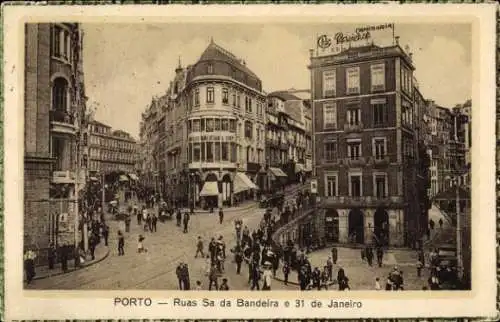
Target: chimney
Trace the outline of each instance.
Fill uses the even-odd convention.
[[[396,45],[399,45],[399,42],[400,36],[397,36],[395,37]]]

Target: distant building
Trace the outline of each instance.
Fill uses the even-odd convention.
[[[75,233],[76,199],[76,191],[82,189],[85,181],[85,169],[84,158],[79,159],[77,155],[86,153],[82,146],[80,132],[86,111],[86,102],[82,66],[82,49],[83,33],[78,24],[70,23],[59,23],[53,24],[45,23],[35,24],[27,23],[25,27],[25,88],[24,125],[25,129],[24,162],[24,247],[35,247],[42,252],[52,242],[59,246],[74,245],[79,234]],[[47,257],[39,253],[39,257]]]
[[[413,73],[415,69],[411,54],[402,49],[397,42],[394,46],[382,47],[371,45],[347,49],[337,54],[320,57],[311,55],[312,102],[314,170],[318,183],[318,193],[320,197],[317,216],[299,223],[299,235],[333,243],[380,244],[394,246],[414,245],[424,233],[427,224],[421,210],[420,196],[417,187],[420,170],[418,159],[418,134],[415,116]]]
[[[112,172],[123,172],[126,176],[131,175],[134,180],[137,176],[136,171],[136,165],[139,153],[138,146],[136,142],[129,133],[119,130],[113,130],[110,126],[98,121],[92,121],[89,125],[89,152],[88,169],[91,176],[106,174]]]

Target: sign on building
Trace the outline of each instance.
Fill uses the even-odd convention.
[[[333,55],[341,53],[343,51],[353,47],[359,47],[368,45],[372,43],[381,46],[388,46],[394,44],[394,23],[388,23],[384,24],[357,27],[352,31],[347,32],[345,31],[340,31],[332,33],[326,33],[318,36],[316,41],[317,56]]]
[[[312,179],[311,182],[311,193],[316,194],[317,192],[317,183],[318,185],[317,179]]]

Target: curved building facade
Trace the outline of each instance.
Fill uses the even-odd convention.
[[[184,68],[180,66],[176,69],[176,75],[168,94],[170,98],[167,104],[165,157],[166,167],[165,184],[168,196],[172,191],[178,201],[204,207],[221,207],[233,205],[245,199],[256,197],[265,180],[265,97],[260,79],[246,67],[245,63],[212,41],[195,64]]]

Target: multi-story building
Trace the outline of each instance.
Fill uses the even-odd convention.
[[[245,62],[212,41],[197,62],[184,68],[179,63],[175,76],[167,93],[165,125],[166,125],[166,142],[165,153],[166,185],[178,201],[193,202],[202,206],[210,205],[215,206],[230,205],[253,194],[253,192],[264,186],[266,157],[265,152],[265,96],[262,90],[261,80],[247,67]]]
[[[138,158],[138,147],[136,142],[129,133],[119,130],[114,130],[109,126],[101,122],[93,120],[89,124],[89,154],[88,169],[91,176],[106,174],[112,172],[122,173],[126,176],[130,176],[134,181],[137,177],[135,168]]]
[[[268,155],[272,155],[269,161],[269,165],[279,168],[284,172],[291,181],[299,180],[305,177],[307,172],[313,171],[311,166],[307,167],[311,162],[311,151],[307,149],[310,145],[311,133],[306,126],[310,125],[311,118],[306,116],[309,109],[308,99],[303,99],[287,91],[279,91],[268,94],[267,114],[268,112],[267,136],[266,140],[267,144]],[[271,166],[271,174],[277,171]]]
[[[51,241],[59,246],[72,245],[79,239],[77,228],[77,192],[82,189],[85,181],[84,158],[80,157],[87,152],[82,145],[83,135],[80,128],[85,119],[86,103],[82,67],[82,48],[83,34],[78,24],[68,23],[25,24],[25,84],[24,97],[25,101],[24,188],[24,242],[26,247],[46,248]]]
[[[158,160],[159,156],[158,151],[159,134],[158,123],[161,113],[158,102],[158,98],[154,97],[151,103],[141,115],[139,148],[140,152],[138,163],[140,178],[141,183],[145,186],[156,190],[157,192],[158,186],[159,167]]]
[[[301,223],[301,235],[311,234],[327,242],[379,243],[394,246],[413,245],[426,225],[422,221],[417,183],[419,172],[417,153],[417,138],[413,91],[413,73],[415,69],[411,54],[404,51],[397,40],[395,46],[383,47],[373,45],[349,48],[339,53],[326,56],[315,56],[311,50],[313,143],[313,170],[318,182],[319,203],[316,216]]]

